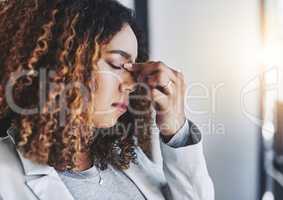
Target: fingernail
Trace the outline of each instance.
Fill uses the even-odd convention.
[[[126,63],[125,65],[124,63],[124,68],[128,69],[128,70],[132,69],[133,65],[130,63]]]

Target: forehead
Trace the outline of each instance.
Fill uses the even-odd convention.
[[[129,25],[125,24],[121,30],[110,40],[110,42],[105,45],[102,52],[107,52],[113,50],[120,50],[126,52],[131,55],[131,59],[133,62],[137,58],[138,50],[138,44],[137,39],[132,29]]]

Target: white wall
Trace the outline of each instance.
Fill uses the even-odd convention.
[[[260,63],[260,35],[259,0],[181,0],[149,0],[150,13],[151,57],[155,60],[162,60],[170,66],[180,68],[184,71],[190,85],[197,83],[203,87],[193,87],[191,95],[204,95],[207,91],[209,98],[189,100],[190,109],[209,112],[202,114],[188,113],[189,117],[202,128],[205,139],[204,146],[210,173],[215,183],[216,195],[216,200],[256,200],[257,185],[257,160],[259,127],[251,122],[242,112],[240,101],[241,90],[249,80],[258,75]],[[254,115],[259,116],[259,94],[254,92],[247,95],[246,108]],[[212,88],[220,84],[215,96],[215,103],[213,103]],[[212,124],[218,127],[216,131],[212,130]],[[225,127],[225,133],[215,133],[220,131]],[[215,104],[215,113],[213,108]]]

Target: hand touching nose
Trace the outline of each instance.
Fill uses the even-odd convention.
[[[184,98],[186,86],[183,74],[167,66],[161,62],[155,62],[154,61],[143,63],[125,64],[124,68],[133,74],[136,78],[138,83],[146,84],[150,90],[151,98],[157,113],[156,120],[158,126],[162,134],[168,137],[172,137],[183,124],[186,120],[185,116],[184,107]]]

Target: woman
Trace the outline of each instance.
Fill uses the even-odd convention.
[[[4,121],[9,121],[10,127],[7,131],[8,136],[1,139],[0,144],[0,197],[5,200],[52,199],[196,199],[208,200],[214,199],[213,185],[207,171],[202,149],[201,137],[197,128],[184,116],[184,100],[185,85],[182,74],[160,62],[148,61],[141,32],[137,26],[132,12],[113,0],[10,0],[0,3],[0,78],[0,118]]]

